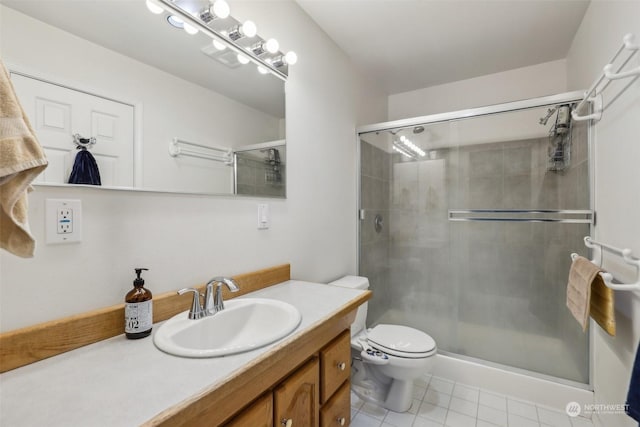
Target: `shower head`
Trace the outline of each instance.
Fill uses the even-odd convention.
[[[413,129],[413,133],[415,134],[419,134],[423,132],[426,129],[422,126],[415,126]]]

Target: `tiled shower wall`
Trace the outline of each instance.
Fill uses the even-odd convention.
[[[284,163],[279,165],[279,180],[271,165],[266,164],[264,160],[260,160],[237,153],[237,194],[258,196],[281,197],[286,197],[286,167]],[[284,150],[281,148],[281,155],[284,156]]]
[[[570,315],[564,303],[571,251],[586,254],[582,237],[589,234],[589,225],[524,222],[452,222],[448,220],[448,209],[589,209],[589,176],[586,124],[573,124],[570,168],[561,172],[547,171],[548,138],[542,138],[446,148],[432,151],[425,161],[406,161],[396,153],[387,172],[388,153],[362,142],[362,199],[367,215],[361,226],[360,274],[369,276],[375,296],[370,304],[369,325],[384,322],[404,324],[426,331],[436,340],[439,349],[582,382],[588,382],[588,337]],[[373,211],[385,212],[385,227],[380,235],[373,232]]]
[[[373,304],[369,303],[369,312],[368,319],[377,319],[384,313],[387,300],[390,294],[389,278],[389,236],[390,214],[391,154],[384,151],[368,143],[363,140],[361,144],[361,161],[360,186],[361,208],[365,210],[365,219],[360,222],[360,261],[359,275],[368,277],[370,282],[370,288],[373,292]],[[374,221],[376,215],[380,215],[383,219],[381,232],[375,232]]]

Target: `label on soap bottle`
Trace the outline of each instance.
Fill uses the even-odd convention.
[[[152,312],[152,300],[136,303],[125,303],[125,333],[134,333],[145,332],[152,328],[152,321],[153,317]]]

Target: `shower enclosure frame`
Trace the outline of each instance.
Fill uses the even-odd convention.
[[[455,120],[485,116],[551,105],[579,102],[583,99],[584,91],[573,91],[564,93],[509,102],[480,107],[383,122],[360,126],[356,127],[356,196],[357,204],[356,227],[357,250],[356,255],[356,270],[360,272],[361,237],[360,222],[363,218],[361,186],[361,143],[360,134],[372,132],[388,131],[394,129],[447,122]],[[439,350],[439,353],[456,359],[474,362],[487,366],[505,370],[509,372],[528,376],[586,390],[593,391],[594,331],[592,327],[588,330],[589,356],[589,380],[586,384],[570,380],[476,358]],[[588,171],[589,193],[589,208],[593,213],[591,222],[589,226],[589,234],[593,236],[596,221],[595,198],[595,159],[593,155],[593,127],[590,120],[587,133]]]

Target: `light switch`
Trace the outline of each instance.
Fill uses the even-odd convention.
[[[268,229],[269,227],[269,205],[267,204],[258,204],[258,229]]]

